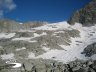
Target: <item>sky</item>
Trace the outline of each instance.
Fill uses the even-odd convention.
[[[58,22],[68,20],[73,13],[77,10],[83,7],[92,0],[6,0],[5,1],[6,3],[4,4],[8,6],[3,6],[3,8],[0,7],[0,14],[1,14],[3,18],[7,18],[15,20],[22,22],[31,21],[41,21],[54,22]],[[5,0],[3,0],[0,0],[1,2]],[[2,3],[1,3],[1,4],[5,5]],[[9,5],[6,4],[9,3]]]

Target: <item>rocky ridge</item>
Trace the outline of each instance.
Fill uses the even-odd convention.
[[[76,23],[80,23],[84,26],[91,26],[95,24],[96,24],[96,0],[93,0],[83,8],[81,8],[81,9],[76,11],[73,15],[74,16],[70,17],[70,20],[69,18],[68,23],[72,24],[71,25]]]
[[[31,30],[31,28],[32,28],[44,25],[45,24],[47,23],[45,22],[25,22],[23,23],[17,22],[14,20],[5,19],[1,19],[0,22],[0,32],[11,32],[23,30]]]

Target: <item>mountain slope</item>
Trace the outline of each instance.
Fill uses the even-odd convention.
[[[96,25],[89,27],[83,27],[82,24],[76,23],[77,24],[70,26],[72,25],[70,25],[66,22],[59,22],[61,23],[50,24],[46,24],[46,25],[34,28],[28,32],[25,31],[21,32],[20,31],[15,33],[9,34],[11,33],[0,33],[1,37],[0,35],[1,43],[0,41],[0,46],[4,47],[4,49],[9,48],[9,50],[5,50],[7,51],[6,52],[8,51],[9,55],[11,53],[9,52],[14,52],[14,50],[14,49],[26,52],[26,53],[22,54],[24,53],[20,54],[26,55],[24,57],[20,56],[23,58],[28,57],[26,58],[32,59],[36,59],[40,58],[47,59],[58,60],[65,63],[68,62],[73,61],[77,59],[89,60],[88,59],[90,58],[86,57],[84,56],[86,55],[81,54],[83,51],[88,45],[93,43],[96,42]],[[8,35],[12,37],[7,37],[5,36],[9,36]],[[27,52],[25,51],[27,48]],[[12,54],[16,55],[14,53]],[[24,49],[22,48],[25,47]],[[17,49],[20,48],[22,49]]]
[[[70,38],[71,44],[69,41],[69,46],[67,46],[63,44],[59,45],[61,44],[58,45],[60,46],[65,49],[64,50],[64,51],[53,50],[49,51],[48,52],[44,54],[39,56],[40,57],[47,59],[52,59],[54,56],[55,58],[53,59],[59,60],[61,60],[65,62],[69,61],[73,60],[72,61],[76,59],[89,59],[87,57],[83,57],[85,56],[80,53],[85,49],[83,48],[87,47],[87,45],[91,44],[95,42],[96,42],[95,38],[96,34],[96,24],[95,26],[87,27],[83,27],[81,24],[77,23],[76,24],[72,26],[66,23],[66,22],[62,22],[55,25],[55,24],[50,25],[52,24],[48,25],[50,24],[36,28],[34,29],[39,30],[48,30],[46,29],[51,30],[53,30],[54,31],[55,29],[56,31],[57,29],[57,34],[55,34],[55,36],[58,35],[58,33],[60,33],[60,31],[59,31],[58,30],[60,30],[62,31],[61,35],[62,33],[62,36],[65,31],[66,33],[66,30],[73,31],[71,30],[77,30],[79,33],[80,37],[78,36],[76,36],[77,33],[75,32],[76,31],[73,32],[72,32],[73,36],[74,34],[74,32],[76,33],[74,38],[74,36],[73,37]],[[53,34],[56,33],[55,31],[54,33],[53,31]],[[69,33],[67,36],[70,35]],[[52,27],[54,28],[51,28]]]
[[[54,64],[54,61],[57,65],[59,64],[63,67],[63,65],[61,64],[65,64],[64,66],[69,65],[70,65],[71,62],[74,63],[74,61],[77,64],[76,60],[80,60],[79,62],[81,63],[83,60],[85,64],[85,61],[92,59],[90,60],[96,60],[96,51],[95,47],[91,46],[90,48],[90,45],[93,45],[96,41],[96,25],[88,27],[85,27],[81,25],[83,24],[76,23],[73,25],[71,25],[66,22],[60,22],[58,23],[46,24],[42,26],[32,28],[29,30],[25,30],[21,31],[21,30],[14,32],[7,32],[9,33],[4,32],[0,33],[0,60],[1,62],[4,61],[6,66],[6,64],[9,64],[14,65],[15,63],[15,66],[11,66],[13,69],[14,67],[13,72],[14,72],[16,68],[17,71],[20,71],[19,67],[20,68],[21,68],[23,63],[26,67],[26,70],[30,71],[34,62],[35,65],[37,69],[38,67],[39,72],[41,72],[46,69],[45,66],[46,68],[45,64],[51,66],[49,69],[51,69],[52,68],[52,63]],[[90,52],[90,57],[89,55]],[[10,69],[9,72],[11,71]],[[68,71],[71,72],[73,71]],[[61,63],[59,63],[60,61]],[[81,68],[83,68],[82,66]],[[58,69],[57,67],[56,69]],[[93,64],[94,66],[94,63]]]

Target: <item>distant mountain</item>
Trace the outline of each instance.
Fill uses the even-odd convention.
[[[10,32],[22,30],[30,30],[30,29],[35,27],[42,26],[44,24],[46,24],[46,22],[30,22],[22,23],[22,24],[19,22],[17,22],[13,20],[5,19],[1,19],[0,22],[0,32]]]
[[[15,31],[19,29],[20,29],[19,24],[19,23],[13,20],[6,19],[2,19],[1,21],[0,19],[0,32],[10,32],[14,30]]]
[[[83,8],[79,10],[77,10],[69,20],[68,23],[73,24],[76,22],[79,23],[83,24],[85,26],[91,26],[95,24],[96,24],[96,0],[93,0]]]

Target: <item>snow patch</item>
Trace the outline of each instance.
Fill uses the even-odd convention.
[[[57,30],[68,29],[68,28],[70,25],[65,21],[63,22],[56,23],[46,24],[46,25],[35,28],[32,29],[36,30]]]
[[[16,51],[26,50],[25,49],[27,48],[24,47],[16,49]]]
[[[49,51],[51,49],[46,47],[45,47],[41,48],[46,51]]]
[[[19,38],[15,38],[11,40],[14,41],[26,41],[31,43],[38,42],[35,40],[32,41],[31,39],[35,38],[33,37],[21,37]]]
[[[41,34],[34,33],[34,37],[21,37],[12,39],[12,41],[25,41],[33,43],[38,41],[34,40],[32,40],[34,41],[30,40],[36,37],[39,37],[44,35],[48,35],[46,34],[48,33],[44,32]]]
[[[9,53],[11,54],[7,54],[1,55],[1,59],[3,60],[14,59],[16,59],[14,57],[14,53]]]
[[[31,41],[29,41],[27,42],[34,43],[38,41],[35,40]]]
[[[28,56],[28,60],[29,59],[35,58],[35,54],[31,52],[29,52]]]
[[[59,50],[53,49],[55,50],[51,50],[43,54],[36,57],[37,58],[49,59],[53,59],[51,58],[55,57],[63,51],[64,50]]]
[[[46,34],[48,33],[44,32],[40,34],[34,33],[34,37],[39,37],[44,35],[48,35]]]
[[[22,40],[27,41],[31,41],[29,40],[33,37],[21,37],[19,38],[15,38],[11,40],[15,41]]]
[[[5,39],[14,37],[16,33],[0,33],[0,38],[5,38]]]
[[[57,34],[60,33],[64,33],[64,31],[58,31],[53,33]]]

